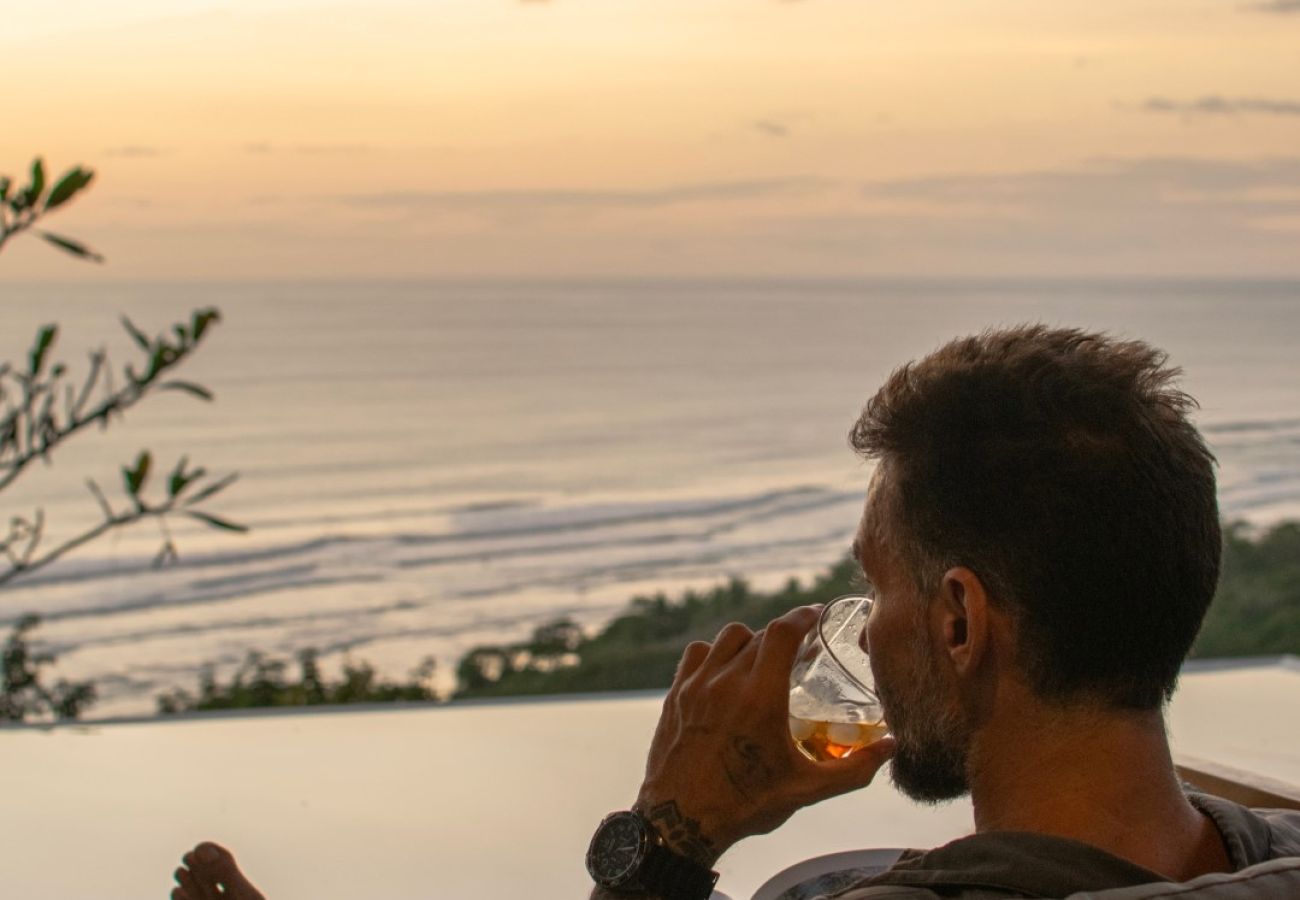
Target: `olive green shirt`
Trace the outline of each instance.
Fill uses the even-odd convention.
[[[1178,896],[1178,900],[1257,898],[1300,898],[1300,812],[1252,810],[1216,797],[1191,792],[1189,800],[1213,821],[1221,833],[1234,873],[1205,876],[1183,884],[1171,884],[1163,876],[1087,844],[1054,836],[1023,832],[989,832],[966,837],[929,851],[906,851],[896,864],[881,872],[831,872],[786,891],[779,900],[934,900],[939,897],[966,900],[1006,900],[1010,898],[1063,898],[1119,900]]]

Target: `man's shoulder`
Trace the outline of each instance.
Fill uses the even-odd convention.
[[[1267,823],[1270,831],[1272,856],[1300,856],[1300,810],[1282,809],[1251,810]]]
[[[1230,857],[1239,869],[1282,857],[1300,856],[1300,811],[1287,809],[1251,809],[1225,799],[1207,794],[1189,793],[1189,800],[1215,823],[1223,838]]]
[[[1085,891],[1069,895],[1063,900],[1164,900],[1175,897],[1179,900],[1269,900],[1300,897],[1300,857],[1290,856],[1270,860],[1230,873],[1218,873],[1207,875],[1185,882],[1161,882],[1097,891]]]
[[[1188,882],[1175,883],[1162,881],[1103,890],[1075,892],[1064,896],[1061,900],[1198,900],[1278,900],[1300,897],[1300,857],[1282,857],[1234,872],[1203,876]],[[877,884],[815,897],[808,900],[942,900],[1004,900],[1034,896],[1012,891],[965,887],[955,894],[946,889],[933,889],[902,885]]]
[[[1300,897],[1300,810],[1249,809],[1219,798],[1197,795],[1192,801],[1216,822],[1237,870],[1179,883],[1169,882],[1156,873],[1088,845],[1046,835],[1021,832],[986,833],[969,836],[930,851],[909,851],[888,869],[859,873],[856,879],[836,879],[804,885],[818,888],[782,900],[931,900],[938,897],[983,900],[1024,897],[1051,897],[1083,900],[1140,900],[1177,895],[1182,900],[1236,900],[1246,898]]]
[[[959,897],[963,900],[986,900],[1027,897],[1064,897],[1076,891],[1094,887],[1132,885],[1158,880],[1159,875],[1135,864],[1078,841],[1040,833],[1005,831],[970,835],[924,853],[909,854],[887,870],[862,881],[836,896],[837,900],[874,900],[885,897],[912,898]]]

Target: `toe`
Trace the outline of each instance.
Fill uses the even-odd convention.
[[[233,855],[222,846],[210,841],[206,841],[198,844],[194,849],[193,854],[199,859],[206,863],[212,863],[222,860],[229,860],[233,861]]]
[[[206,882],[210,882],[213,886],[220,885],[222,889],[221,897],[227,897],[233,900],[264,900],[263,896],[248,880],[239,869],[233,855],[223,847],[211,842],[204,842],[195,847],[193,855],[196,874]]]
[[[189,868],[181,867],[175,870],[173,876],[178,886],[172,893],[173,900],[207,900],[216,896],[215,887],[207,889],[199,883],[194,874]]]

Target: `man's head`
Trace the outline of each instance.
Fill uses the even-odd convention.
[[[1195,403],[1171,385],[1179,370],[1166,367],[1166,355],[1142,343],[1072,330],[1025,326],[953,341],[931,355],[897,370],[870,401],[849,436],[856,451],[880,463],[860,535],[864,560],[873,553],[897,581],[877,605],[883,623],[873,624],[873,642],[910,616],[911,653],[890,655],[899,671],[878,671],[882,696],[900,744],[893,771],[901,787],[930,800],[964,791],[964,752],[972,726],[951,703],[938,656],[945,641],[968,654],[960,611],[939,634],[932,625],[934,604],[963,605],[963,594],[974,594],[1015,631],[1011,662],[1035,698],[1048,705],[1155,710],[1169,697],[1217,584],[1220,537],[1212,456],[1186,416]]]

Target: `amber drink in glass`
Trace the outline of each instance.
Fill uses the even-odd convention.
[[[861,595],[850,595],[836,599],[824,607],[817,624],[804,640],[791,673],[789,727],[793,739],[803,754],[816,761],[843,758],[885,736],[887,728],[876,692],[865,645],[864,630],[872,599]]]

